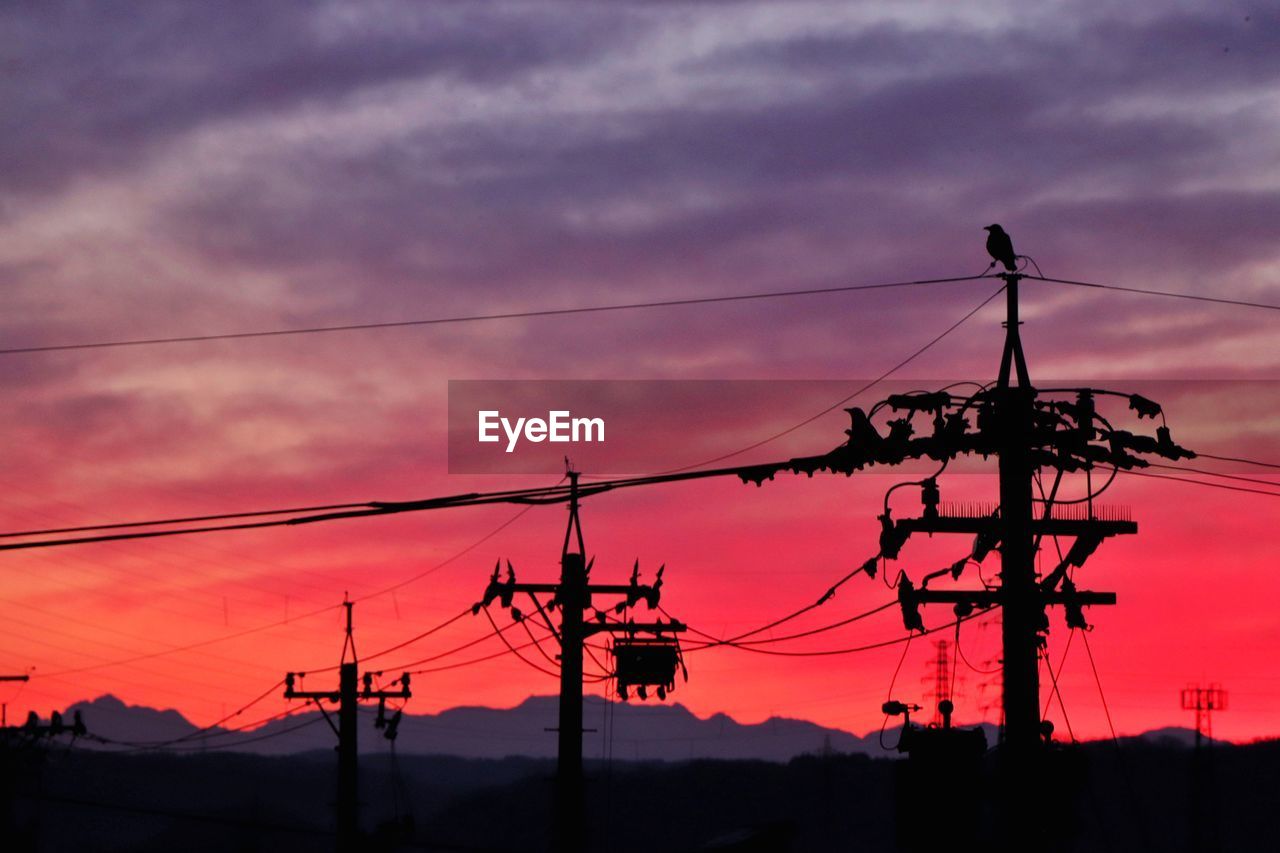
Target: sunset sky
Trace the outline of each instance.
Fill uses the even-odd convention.
[[[1280,299],[1280,16],[1268,3],[633,2],[281,2],[250,4],[7,3],[0,11],[0,288],[0,349],[468,315],[973,275],[987,267],[982,226],[999,221],[1048,276],[1276,304]],[[141,347],[0,355],[3,531],[551,484],[553,477],[449,474],[446,389],[449,379],[830,379],[846,389],[832,400],[807,386],[772,410],[710,413],[698,431],[663,448],[649,470],[665,470],[730,452],[811,416],[913,353],[995,292],[998,281],[573,316]],[[368,655],[441,623],[478,599],[496,558],[512,559],[525,581],[554,578],[566,513],[538,507],[445,566],[519,511],[503,505],[264,531],[2,553],[0,672],[32,672],[28,685],[0,684],[9,719],[109,693],[210,724],[293,671],[337,663],[344,592],[356,599],[357,647]],[[1231,693],[1214,733],[1235,739],[1280,735],[1280,629],[1275,496],[1122,476],[1104,500],[1131,508],[1141,533],[1103,546],[1080,573],[1081,586],[1118,592],[1119,607],[1092,609],[1089,647],[1119,732],[1193,723],[1177,702],[1185,684],[1221,682]],[[904,476],[886,472],[845,478],[782,478],[759,489],[728,480],[630,490],[588,500],[583,517],[597,581],[623,582],[637,557],[646,573],[666,563],[666,609],[712,635],[745,631],[813,601],[836,579],[873,554],[883,491]],[[1275,311],[1025,282],[1023,335],[1033,378],[1159,389],[1175,439],[1195,450],[1280,463],[1280,329]],[[724,649],[689,655],[690,678],[672,697],[703,716],[720,710],[748,723],[783,714],[863,733],[877,728],[901,645],[866,653],[789,659]],[[510,657],[418,677],[409,711],[517,703],[556,682]],[[998,366],[1003,305],[997,299],[894,378],[989,381]],[[1109,733],[1088,653],[1073,640],[1059,682],[1071,728],[1082,739]],[[736,459],[745,463],[825,451],[844,438],[840,410]],[[879,580],[856,579],[795,628],[825,625],[893,598]],[[832,650],[901,636],[894,610],[785,647]],[[376,660],[390,671],[490,633],[480,616]],[[995,683],[963,665],[957,720],[997,719]],[[911,643],[893,696],[921,702],[934,638]],[[962,557],[967,542],[911,542],[899,564],[912,574]],[[976,668],[990,668],[1000,634],[987,617],[965,625],[960,643]],[[944,498],[994,497],[994,478],[966,472],[943,481]],[[1202,460],[1196,467],[1280,483],[1280,471]],[[1067,643],[1061,613],[1054,613],[1048,651],[1057,666]],[[439,665],[501,650],[493,638]],[[275,697],[256,707],[262,717],[286,706]],[[1056,699],[1048,715],[1066,732]]]

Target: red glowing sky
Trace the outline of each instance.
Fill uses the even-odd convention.
[[[1049,275],[1269,302],[1280,301],[1276,17],[1218,3],[1129,13],[1082,8],[956,13],[949,4],[895,10],[761,3],[586,6],[567,2],[515,7],[387,6],[360,15],[322,4],[263,4],[249,20],[194,6],[159,10],[147,24],[104,5],[73,20],[36,7],[0,11],[16,53],[1,84],[15,129],[0,141],[0,262],[6,347],[471,314],[971,274],[986,266],[981,226],[999,220]],[[372,499],[395,499],[545,483],[545,478],[448,475],[446,467],[446,381],[459,378],[798,379],[854,380],[882,373],[975,306],[995,288],[986,283],[700,307],[270,339],[0,356],[6,454],[0,524],[6,530]],[[529,579],[554,573],[564,510],[538,507],[463,556],[435,569],[516,513],[498,506],[281,530],[7,553],[0,668],[34,677],[0,692],[11,716],[109,693],[211,722],[293,670],[331,665],[341,649],[339,601],[356,597],[360,651],[383,649],[452,616],[477,598],[495,558],[509,556]],[[1105,544],[1085,568],[1086,585],[1119,593],[1120,607],[1093,610],[1089,643],[1117,730],[1190,723],[1176,695],[1187,682],[1223,682],[1232,698],[1214,730],[1233,739],[1277,734],[1280,724],[1273,497],[1122,477],[1106,500],[1132,507],[1141,535]],[[711,634],[750,628],[807,603],[875,550],[876,516],[889,474],[781,480],[758,489],[728,481],[654,487],[592,498],[583,517],[601,579],[667,564],[666,607]],[[1034,378],[1086,380],[1117,389],[1141,380],[1167,380],[1166,410],[1176,438],[1191,448],[1279,461],[1275,312],[1044,285],[1025,287],[1024,336]],[[702,715],[721,710],[748,722],[785,714],[862,732],[876,727],[901,647],[847,656],[784,659],[727,649],[690,655],[690,681],[674,697]],[[420,677],[412,709],[512,704],[555,683],[506,658]],[[765,415],[722,412],[652,463],[657,471],[737,449],[827,406],[803,396]],[[896,377],[991,379],[999,354],[1001,305],[993,303]],[[1049,644],[1071,728],[1084,738],[1108,731],[1088,654],[1055,617]],[[760,461],[832,447],[846,424],[839,411],[741,459]],[[902,626],[893,611],[795,645],[833,649],[899,636]],[[881,583],[859,579],[798,627],[825,624],[892,598]],[[483,618],[469,619],[380,661],[390,669],[484,635]],[[990,678],[964,667],[959,717],[995,719]],[[919,699],[932,646],[928,637],[910,646],[894,694]],[[968,660],[980,669],[995,655],[997,631],[976,621],[960,635]],[[909,545],[902,567],[928,571],[957,555],[939,541]],[[943,482],[947,497],[992,497],[990,479],[963,473]]]

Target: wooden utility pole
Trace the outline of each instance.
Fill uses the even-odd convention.
[[[23,674],[21,675],[0,675],[0,682],[29,682],[29,675]],[[0,705],[0,728],[7,726],[7,703]]]
[[[403,673],[393,684],[400,683],[398,690],[373,689],[373,673],[364,674],[364,687],[360,688],[360,677],[353,634],[352,612],[354,604],[346,600],[346,626],[342,660],[339,666],[339,683],[337,691],[308,691],[295,689],[296,681],[306,673],[287,673],[284,698],[314,701],[338,739],[338,775],[335,808],[338,853],[355,853],[361,849],[361,835],[359,822],[358,745],[358,708],[361,701],[377,700],[379,704],[378,727],[386,727],[385,702],[389,699],[407,699],[411,697],[409,673]],[[325,701],[338,704],[338,723],[335,727],[323,705]],[[394,726],[386,734],[390,739],[395,737]]]
[[[1040,717],[1038,661],[1049,629],[1047,607],[1062,606],[1067,629],[1087,629],[1083,607],[1116,603],[1115,593],[1078,590],[1073,576],[1106,537],[1138,532],[1127,512],[1096,507],[1092,471],[1116,472],[1148,466],[1145,455],[1177,460],[1196,455],[1173,442],[1159,405],[1139,395],[1085,387],[1038,390],[1032,385],[1020,336],[1019,289],[1022,273],[1001,273],[1006,295],[1005,333],[997,382],[964,397],[947,389],[891,394],[868,411],[852,406],[847,441],[828,453],[739,469],[740,478],[758,485],[784,471],[812,476],[817,470],[849,475],[872,466],[895,466],[912,459],[943,463],[933,476],[903,485],[919,486],[923,512],[920,518],[893,519],[886,495],[878,553],[862,566],[872,576],[880,561],[896,560],[911,534],[968,534],[973,544],[965,557],[914,582],[901,570],[896,583],[904,626],[911,633],[927,631],[920,608],[929,603],[953,604],[957,625],[981,610],[1001,607],[1003,740],[996,757],[1000,780],[995,800],[999,850],[1038,850],[1061,833],[1060,821],[1046,816],[1043,798],[1050,776],[1047,753],[1052,730]],[[999,503],[993,507],[974,504],[942,506],[937,478],[948,462],[963,455],[998,459]],[[1097,396],[1124,398],[1137,418],[1162,419],[1153,437],[1118,428],[1096,412]],[[946,577],[958,581],[970,562],[980,563],[996,548],[1001,555],[999,580],[976,589],[934,589],[929,583]],[[1074,537],[1054,568],[1040,576],[1035,557],[1044,538]],[[1087,492],[1083,498],[1058,499],[1058,488],[1065,473],[1083,473]],[[1052,485],[1037,498],[1035,478],[1042,469],[1056,472]],[[885,433],[871,421],[881,411],[888,415]]]
[[[628,686],[635,686],[643,699],[649,686],[655,687],[661,699],[673,688],[676,670],[683,667],[676,636],[687,628],[678,621],[662,622],[609,621],[605,611],[596,611],[595,621],[585,621],[584,612],[592,607],[593,595],[622,595],[626,600],[614,608],[616,614],[643,601],[652,609],[659,605],[663,568],[659,569],[654,584],[640,584],[638,561],[628,584],[590,584],[591,564],[587,560],[580,518],[579,472],[569,471],[570,487],[569,516],[560,559],[561,574],[558,584],[518,583],[509,561],[507,581],[499,580],[500,566],[496,566],[482,600],[472,608],[475,614],[497,600],[519,620],[526,618],[511,602],[516,593],[527,594],[560,647],[557,767],[554,808],[554,849],[559,853],[580,853],[586,849],[583,756],[583,659],[586,640],[603,632],[616,637],[613,650],[619,695],[625,698]],[[561,615],[559,628],[550,621],[547,612],[559,607]],[[546,608],[537,596],[552,596]],[[636,634],[650,635],[652,639],[636,640]]]

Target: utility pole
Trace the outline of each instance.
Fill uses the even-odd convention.
[[[68,724],[60,711],[52,711],[46,724],[35,711],[30,711],[24,725],[0,725],[0,838],[19,849],[29,849],[22,841],[24,835],[34,850],[34,836],[17,828],[13,806],[15,799],[26,789],[39,788],[39,773],[44,750],[28,749],[43,739],[67,735],[74,739],[88,734],[80,710],[75,710],[72,716],[72,722]],[[2,681],[26,681],[29,677],[24,676],[0,676]]]
[[[353,602],[344,601],[346,616],[345,638],[339,671],[338,691],[308,691],[296,689],[296,684],[306,673],[286,673],[284,698],[313,700],[338,739],[338,777],[335,807],[338,853],[355,853],[361,849],[361,835],[359,825],[358,746],[358,708],[361,701],[378,700],[378,714],[375,724],[390,741],[395,739],[401,714],[398,709],[390,719],[386,715],[386,702],[389,698],[406,700],[411,697],[409,673],[404,673],[391,684],[401,684],[398,690],[375,689],[373,683],[375,672],[364,672],[362,688],[353,633]],[[325,701],[338,704],[338,722],[336,727],[323,705]]]
[[[740,479],[760,485],[782,471],[810,475],[822,470],[849,476],[870,466],[896,466],[911,458],[942,463],[937,472],[923,480],[899,484],[919,486],[923,512],[920,518],[893,519],[886,494],[878,553],[861,566],[872,577],[881,561],[896,560],[911,534],[966,534],[974,538],[967,556],[914,582],[900,569],[896,588],[906,630],[926,632],[920,607],[934,602],[953,605],[957,625],[981,610],[1001,607],[1003,739],[998,751],[997,840],[1000,850],[1033,851],[1059,830],[1041,802],[1051,728],[1040,719],[1038,660],[1049,628],[1046,607],[1062,606],[1068,629],[1088,629],[1083,607],[1115,604],[1115,593],[1077,590],[1073,575],[1106,538],[1138,532],[1126,511],[1095,507],[1094,470],[1110,473],[1147,467],[1146,454],[1174,460],[1196,455],[1173,442],[1159,405],[1139,395],[1092,388],[1035,389],[1031,381],[1020,337],[1019,272],[1001,273],[1006,295],[1005,334],[997,382],[964,397],[947,389],[891,395],[867,411],[853,406],[847,441],[825,454],[740,469]],[[942,506],[937,478],[950,461],[961,456],[997,457],[1000,501],[996,507]],[[1097,396],[1123,397],[1138,418],[1161,419],[1154,437],[1118,428],[1097,412]],[[929,583],[949,577],[957,581],[971,562],[980,563],[997,548],[1001,557],[998,581],[976,589],[932,589]],[[1036,556],[1045,537],[1074,539],[1055,567],[1042,577],[1037,573]],[[1083,473],[1088,493],[1081,499],[1056,500],[1064,473]],[[1051,486],[1036,498],[1036,476],[1045,470],[1055,473]],[[879,412],[893,413],[884,434],[871,419]]]
[[[19,675],[6,675],[0,674],[0,682],[29,682],[29,675],[25,674]],[[7,703],[0,704],[0,728],[7,727]]]
[[[1040,540],[1046,535],[1072,535],[1095,547],[1106,536],[1136,533],[1136,524],[1126,520],[1102,520],[1094,517],[1092,504],[1086,517],[1079,519],[1055,519],[1048,504],[1039,519],[1035,512],[1033,454],[1044,441],[1037,434],[1036,389],[1032,386],[1020,336],[1019,273],[1003,273],[1006,295],[1005,337],[997,383],[990,396],[989,447],[998,457],[999,507],[995,518],[952,519],[928,509],[922,519],[905,519],[897,525],[913,532],[943,532],[967,521],[981,522],[970,526],[977,537],[999,542],[1000,586],[982,591],[937,591],[903,585],[904,612],[922,603],[954,603],[958,617],[978,607],[1002,607],[1002,705],[1004,725],[1000,775],[1000,820],[1002,849],[1025,849],[1045,838],[1046,824],[1037,818],[1037,802],[1046,730],[1040,717],[1039,658],[1048,624],[1045,608],[1052,603],[1068,606],[1070,627],[1085,627],[1082,605],[1115,603],[1115,594],[1077,591],[1067,576],[1071,561],[1066,560],[1043,584],[1037,574],[1035,560]],[[1092,394],[1080,394],[1077,410],[1092,421]],[[1092,422],[1083,426],[1092,433]]]
[[[1036,581],[1035,554],[1031,525],[1033,510],[1033,480],[1029,454],[1033,392],[1021,344],[1018,294],[1019,274],[1005,274],[1007,301],[1006,337],[997,386],[997,429],[1002,438],[999,456],[1001,591],[1003,648],[1005,736],[1012,760],[1020,766],[1039,747],[1040,725],[1038,673],[1041,623],[1045,617]],[[1011,384],[1011,361],[1016,370],[1017,385]]]
[[[88,733],[80,711],[75,710],[71,724],[66,723],[61,712],[57,711],[51,712],[49,723],[42,723],[36,711],[30,711],[24,724],[20,725],[0,727],[0,736],[16,735],[32,739],[43,737],[53,737],[69,733],[73,737],[82,737]]]
[[[511,563],[507,562],[507,580],[500,580],[501,560],[495,568],[482,600],[471,608],[476,615],[496,600],[519,622],[527,617],[512,603],[515,593],[528,594],[541,620],[559,644],[559,694],[554,826],[554,849],[559,853],[580,853],[586,849],[583,756],[583,659],[586,640],[601,633],[613,635],[614,672],[620,698],[627,698],[627,687],[635,687],[640,698],[647,698],[647,687],[656,687],[660,699],[674,688],[676,671],[684,667],[676,635],[687,630],[678,620],[646,622],[611,620],[607,612],[595,609],[595,621],[587,622],[583,613],[592,608],[594,595],[620,595],[626,598],[612,609],[617,615],[643,601],[651,610],[659,605],[664,567],[660,567],[653,584],[640,584],[638,560],[628,584],[592,584],[589,577],[595,560],[587,561],[580,516],[579,472],[570,470],[569,518],[561,551],[559,583],[517,583]],[[561,617],[558,629],[547,613],[559,608]],[[552,596],[544,607],[538,595]],[[651,635],[640,639],[637,634]]]
[[[589,601],[585,546],[579,516],[578,471],[569,473],[571,487],[569,521],[562,550],[560,585],[556,593],[561,611],[560,634],[560,671],[557,738],[557,776],[555,808],[555,833],[565,853],[577,853],[585,849],[585,795],[582,750],[583,728],[583,646],[585,642],[583,612]],[[576,552],[571,549],[571,534],[576,534]]]

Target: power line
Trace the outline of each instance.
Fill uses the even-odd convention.
[[[865,619],[896,606],[898,602],[893,600],[833,623],[791,634],[755,640],[746,640],[742,638],[753,636],[785,622],[797,615],[811,609],[817,605],[810,605],[802,610],[762,627],[731,638],[724,639],[715,637],[693,628],[690,631],[706,639],[706,643],[696,646],[697,651],[717,646],[752,647],[790,641],[830,631]],[[672,617],[661,605],[659,609],[665,616]]]
[[[171,530],[116,533],[37,542],[0,544],[0,551],[164,537],[197,533],[258,529],[408,511],[503,502],[558,502],[567,498],[567,488],[555,487],[488,493],[467,493],[411,503],[367,502],[303,508],[257,511],[40,530],[0,533],[0,538],[18,538],[42,535],[90,532],[180,524],[200,524],[204,522],[256,518],[264,516],[309,513],[328,513],[319,515],[184,528]],[[945,330],[863,387],[812,416],[788,428],[747,446],[702,462],[643,477],[594,483],[583,490],[584,496],[614,488],[670,482],[680,479],[738,474],[738,468],[693,470],[752,450],[786,435],[827,414],[878,384],[941,341],[1003,292],[1002,286]],[[890,285],[866,285],[861,288],[903,286],[908,282]],[[966,281],[984,277],[977,276],[944,281]]]
[[[1157,296],[1195,301],[1274,310],[1280,310],[1280,304],[1265,303],[1168,291],[1107,284],[1029,275],[1023,275],[1026,279],[1090,288]]]
[[[232,727],[213,731],[219,723],[196,730],[177,738],[158,741],[143,741],[121,740],[91,733],[86,738],[102,745],[126,747],[129,753],[191,746],[193,740],[198,740],[201,747],[210,739],[219,738],[254,730],[274,721],[301,714],[306,708],[293,708]],[[235,713],[240,713],[267,696],[284,682],[280,681],[267,692]],[[222,723],[236,714],[223,717]]]
[[[799,289],[639,302],[554,309],[546,309],[408,320],[237,332],[32,346],[0,349],[0,355],[10,355],[233,340],[438,325],[596,313],[716,304],[746,301],[966,282],[987,277],[979,275],[870,284]]]
[[[1149,466],[1170,470],[1198,474],[1260,485],[1269,486],[1280,489],[1280,481],[1261,479],[1229,474],[1202,468],[1151,462]]]
[[[516,623],[514,621],[506,626],[498,629],[496,634],[492,632],[486,633],[479,637],[445,651],[441,652],[396,666],[385,668],[390,671],[399,670],[405,670],[415,666],[436,661],[473,647],[491,639],[514,627]],[[418,674],[436,670],[410,670],[410,674]],[[475,662],[491,659],[487,657],[475,660]],[[525,648],[530,644],[523,644],[517,648]],[[444,668],[455,668],[456,664]],[[506,651],[498,654],[506,654]]]
[[[246,518],[285,515],[293,515],[355,509],[373,507],[373,503],[365,502],[313,506],[182,517],[144,521],[120,522],[57,528],[50,528],[18,532],[0,533],[0,539],[44,535],[54,535],[179,524],[186,524]]]
[[[527,658],[505,637],[490,613],[487,606],[482,609],[494,631],[495,635],[499,637],[509,652],[513,654],[521,661],[537,671],[555,678],[559,678],[560,674],[544,667]],[[537,646],[537,640],[531,635],[531,641]]]
[[[115,666],[128,664],[192,650],[254,634],[337,609],[340,605],[328,605],[296,616],[237,632],[169,649],[116,661],[111,661],[49,673],[42,673],[40,677],[53,677],[74,674]],[[353,599],[355,603],[392,592],[423,578],[459,559],[518,520],[534,507],[527,506],[466,547],[458,551],[439,563],[402,581]],[[445,626],[438,626],[397,646],[375,653],[372,657],[407,646]]]
[[[253,530],[448,508],[498,504],[527,504],[531,505],[561,503],[569,499],[569,487],[555,486],[482,493],[468,493],[411,501],[389,502],[371,502],[359,505],[368,508],[271,520],[159,530],[147,530],[79,537],[0,544],[0,551],[4,551],[157,538],[202,533]],[[581,496],[586,497],[615,489],[729,475],[738,476],[745,468],[734,467],[597,482],[581,488]],[[34,533],[10,533],[7,538],[16,538]],[[256,512],[226,515],[246,517],[262,513]],[[128,524],[133,527],[147,526],[145,521]],[[107,525],[87,529],[109,529]],[[178,519],[182,522],[192,519]]]
[[[362,663],[380,657],[411,645],[444,629],[457,622],[466,616],[470,615],[470,608],[468,607],[450,618],[414,636],[361,658]],[[341,664],[306,669],[307,673],[315,673],[335,671],[341,669]]]
[[[1280,497],[1280,491],[1271,491],[1240,486],[1223,483],[1217,483],[1185,477],[1128,470],[1123,470],[1119,473],[1140,477],[1166,480],[1219,489],[1275,497]]]
[[[211,724],[180,737],[168,740],[146,744],[139,743],[130,745],[141,747],[146,746],[158,748],[176,744],[209,734],[230,720],[240,715],[272,694],[280,685],[284,683],[282,679],[273,684],[261,694],[241,707]],[[246,725],[245,728],[252,728],[261,723]],[[236,729],[223,730],[228,733]]]
[[[1105,696],[1096,664],[1090,648],[1087,631],[1081,630],[1081,634],[1097,688],[1113,743],[1119,746],[1119,740],[1115,729],[1107,700]]]
[[[407,671],[412,675],[419,675],[439,672],[462,668],[500,658],[512,653],[512,651],[504,648],[500,651],[479,657],[434,667],[412,670]],[[534,645],[533,641],[528,641],[513,646],[511,650],[523,650]],[[487,634],[482,639],[488,640],[494,634]],[[405,666],[413,666],[417,663],[412,663]]]
[[[986,611],[974,611],[974,612],[941,625],[893,639],[849,648],[806,651],[787,651],[759,648],[754,646],[731,643],[712,643],[688,649],[690,653],[723,645],[759,654],[792,657],[811,657],[832,656],[862,652],[909,642],[914,637],[929,635],[938,631],[951,628],[980,615]]]
[[[1198,452],[1197,456],[1203,458],[1249,465],[1274,469],[1280,469],[1280,464],[1238,457],[1209,454],[1209,453]]]
[[[1002,286],[957,321],[902,360],[856,391],[813,415],[789,427],[760,440],[730,452],[695,463],[659,473],[678,473],[716,463],[745,453],[781,438],[813,422],[849,402],[879,384],[926,352],[957,329],[1003,292],[1005,288]]]
[[[885,611],[898,605],[896,599],[837,622],[804,631],[782,636],[756,640],[734,641],[735,646],[754,646],[763,645],[794,640],[814,635],[849,625]]]
[[[45,673],[40,673],[38,677],[49,678],[70,675],[115,666],[125,665],[168,655],[192,650],[254,634],[336,609],[339,605],[330,605],[290,618],[198,642],[123,659]]]
[[[202,744],[187,744],[180,748],[185,749],[204,751],[227,750],[236,749],[251,744],[266,741],[304,729],[324,721],[323,715],[318,715],[296,725],[284,728],[270,733],[231,742],[206,746]],[[295,716],[294,714],[281,715],[278,719],[284,716]]]
[[[723,640],[705,635],[717,644],[728,644],[741,642],[745,639],[770,630],[794,619],[826,603],[842,585],[863,571],[866,566],[860,566],[838,580],[816,601],[780,618],[774,620],[760,627]],[[858,615],[835,625],[809,631],[795,636],[805,636],[834,628],[874,614],[886,608],[881,607],[867,613]],[[660,613],[674,619],[663,607],[659,606]],[[764,642],[776,642],[786,638],[775,638]]]

